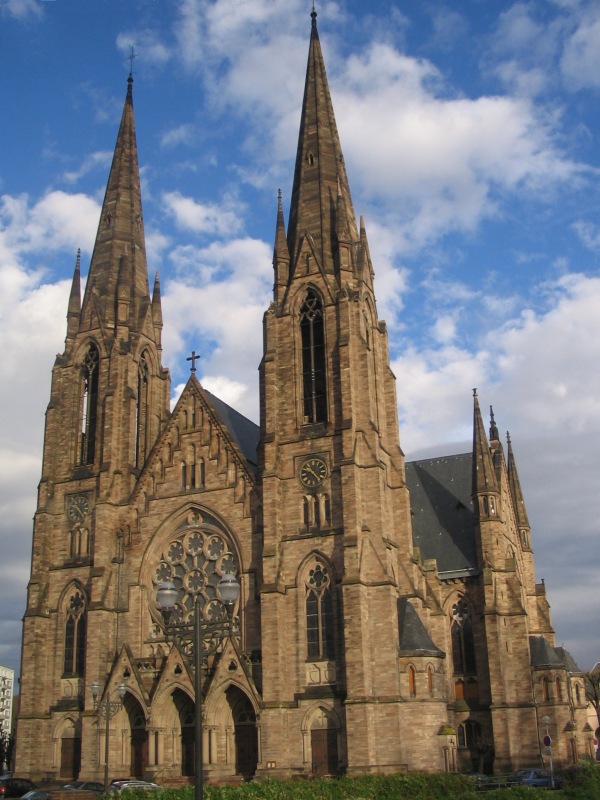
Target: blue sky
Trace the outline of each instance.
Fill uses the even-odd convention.
[[[546,580],[556,634],[585,669],[600,659],[594,612],[600,566],[598,547],[600,508],[596,443],[600,427],[600,276],[600,119],[600,2],[587,0],[416,2],[318,2],[319,29],[355,210],[365,218],[375,270],[379,317],[387,321],[398,395],[401,440],[408,457],[467,451],[471,445],[472,387],[478,387],[482,407],[492,404],[500,430],[510,430],[528,506],[538,579]],[[171,369],[174,391],[188,378],[190,350],[202,352],[199,375],[206,387],[255,420],[258,414],[257,369],[261,353],[261,319],[272,292],[271,260],[278,188],[288,210],[310,27],[311,3],[304,0],[0,0],[0,153],[0,381],[0,539],[4,558],[0,567],[0,664],[17,665],[46,405],[53,357],[63,348],[68,290],[78,246],[86,274],[125,94],[131,46],[135,45],[134,96],[149,269],[160,273],[164,300],[164,364]]]

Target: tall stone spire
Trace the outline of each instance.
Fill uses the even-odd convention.
[[[335,264],[334,253],[338,231],[344,231],[344,235],[355,241],[358,235],[347,176],[333,109],[316,22],[317,13],[312,9],[312,26],[293,186],[288,229],[288,243],[292,263],[296,260],[305,234],[309,237],[312,249],[324,271],[333,273]],[[338,219],[338,211],[344,214],[345,220]]]
[[[82,320],[93,325],[92,314],[93,307],[106,334],[111,335],[115,325],[115,315],[118,305],[117,290],[121,257],[126,254],[131,264],[131,324],[134,329],[150,302],[144,236],[142,207],[132,93],[133,77],[129,74],[127,92],[92,257],[82,310]]]

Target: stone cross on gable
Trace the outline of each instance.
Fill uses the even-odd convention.
[[[195,350],[193,350],[191,356],[186,359],[187,361],[191,361],[191,373],[195,373],[196,371],[195,361],[200,359],[201,357],[202,356],[196,354]]]

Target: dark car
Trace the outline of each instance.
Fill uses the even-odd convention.
[[[519,784],[533,787],[546,788],[559,788],[563,781],[557,776],[553,777],[548,770],[536,768],[524,769],[519,770],[509,778],[509,783],[514,784]]]
[[[14,777],[4,777],[0,779],[0,798],[20,798],[30,791],[38,788],[33,782],[27,779]]]
[[[103,783],[96,781],[72,781],[63,786],[63,790],[84,791],[91,791],[100,794],[105,792],[105,788]]]
[[[26,793],[20,800],[48,800],[50,789],[33,789]]]
[[[112,781],[107,790],[109,793],[113,793],[132,790],[146,790],[153,791],[160,790],[162,787],[154,783],[149,782],[137,779],[125,779],[121,780],[116,780]]]

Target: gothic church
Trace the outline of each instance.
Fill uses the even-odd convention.
[[[390,369],[386,325],[377,316],[373,271],[364,221],[357,225],[313,10],[299,138],[287,228],[279,197],[274,238],[273,297],[263,321],[264,350],[260,366],[260,427],[202,388],[194,369],[174,410],[170,412],[170,377],[161,360],[161,292],[157,275],[150,294],[135,130],[131,74],[83,299],[78,256],[68,305],[65,347],[53,366],[23,634],[20,713],[18,721],[16,771],[34,778],[102,778],[107,731],[109,776],[135,775],[169,786],[194,776],[194,673],[184,653],[165,637],[155,593],[162,580],[171,579],[179,591],[177,614],[185,621],[198,603],[207,618],[220,604],[215,585],[223,574],[235,573],[241,586],[237,634],[225,640],[202,672],[204,776],[208,781],[414,770],[507,772],[545,760],[546,715],[556,766],[591,754],[583,678],[567,652],[556,646],[544,584],[536,583],[530,529],[511,442],[502,445],[493,416],[487,432],[474,394],[473,452],[406,464],[399,440],[395,378]],[[108,720],[98,710],[123,684],[124,697]],[[91,689],[100,685],[99,707]]]

